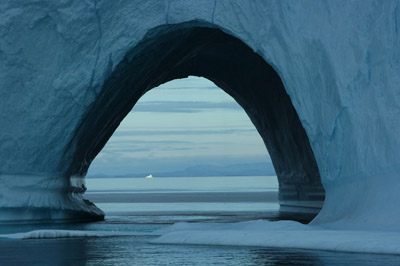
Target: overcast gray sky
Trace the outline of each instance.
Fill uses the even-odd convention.
[[[230,96],[207,79],[194,77],[171,81],[151,90],[143,96],[124,120],[104,148],[91,165],[88,175],[104,174],[111,175],[121,175],[133,173],[150,173],[182,170],[188,167],[201,164],[226,165],[240,163],[249,163],[270,161],[268,153],[260,136],[244,111]]]

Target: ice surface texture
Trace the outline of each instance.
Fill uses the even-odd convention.
[[[341,230],[329,230],[315,226],[304,225],[296,222],[288,221],[280,221],[274,222],[259,220],[239,223],[221,223],[217,224],[209,223],[179,223],[155,233],[161,234],[162,236],[152,241],[158,243],[181,244],[221,245],[244,246],[257,246],[281,248],[292,248],[311,249],[342,252],[373,253],[384,254],[400,254],[400,232],[379,231]]]
[[[120,231],[116,232],[104,231],[91,231],[69,230],[35,230],[33,231],[26,232],[7,234],[0,234],[0,238],[13,239],[48,239],[65,238],[100,237],[126,236],[141,235],[149,235],[152,233],[128,232]]]
[[[230,94],[243,106],[262,136],[270,153],[282,187],[294,195],[289,204],[317,202],[323,199],[322,181],[326,194],[324,207],[313,223],[336,228],[362,227],[399,229],[400,219],[397,209],[400,204],[399,158],[400,112],[400,3],[396,1],[354,1],[347,3],[332,1],[196,1],[34,1],[24,5],[17,1],[1,1],[0,6],[0,182],[0,220],[29,219],[101,218],[102,212],[83,199],[85,173],[91,162],[126,114],[143,93],[162,82],[192,74],[207,76]],[[260,61],[248,51],[253,50],[264,62],[252,69],[249,64]],[[220,32],[208,43],[214,31]],[[268,76],[263,71],[269,67]]]

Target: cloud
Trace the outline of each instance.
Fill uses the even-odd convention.
[[[144,152],[148,152],[154,150],[154,148],[152,147],[147,147],[149,148],[143,147],[119,147],[111,148],[107,147],[102,150],[102,153],[112,155],[124,156],[121,154],[130,153],[135,153],[139,152],[143,153]]]
[[[180,171],[186,168],[203,164],[222,165],[231,165],[253,163],[263,162],[267,163],[271,161],[268,155],[242,156],[232,156],[228,155],[220,156],[215,156],[211,155],[205,156],[194,156],[162,157],[156,157],[152,158],[146,157],[119,157],[110,154],[106,154],[96,160],[95,160],[89,170],[89,175],[99,174],[116,175],[143,173],[148,173],[170,171]]]
[[[257,132],[255,128],[253,129],[226,129],[206,130],[208,129],[202,130],[134,130],[116,131],[113,136],[145,136],[168,135],[201,135],[224,134],[241,133],[250,132]]]
[[[155,88],[155,89],[164,90],[178,90],[182,89],[187,90],[196,90],[200,89],[211,90],[220,90],[220,88],[216,86],[190,86],[186,85],[182,86],[175,86],[177,85],[169,87],[168,86]]]
[[[136,153],[140,153],[144,156],[148,156],[150,154],[147,152],[156,151],[184,151],[193,150],[190,148],[179,147],[174,147],[168,146],[170,147],[147,147],[149,148],[143,147],[139,147],[119,148],[121,147],[115,148],[105,148],[102,152],[102,153],[110,155],[117,155],[123,157],[132,157],[132,155]],[[131,155],[129,156],[126,155]]]
[[[199,77],[193,76],[188,76],[190,77],[180,79],[176,79],[170,82],[165,83],[157,87],[157,89],[220,89],[213,82],[207,79]]]
[[[194,143],[189,141],[171,140],[142,140],[138,139],[130,140],[114,140],[114,139],[107,145],[112,144],[110,145],[117,144],[126,144],[130,143],[141,144],[181,144],[192,144]],[[115,132],[118,133],[118,132],[119,131]]]
[[[102,151],[102,153],[113,154],[119,154],[136,153],[140,152],[140,153],[159,150],[164,151],[177,151],[190,150],[189,146],[193,144],[193,142],[187,141],[163,140],[156,141],[140,140],[135,140],[137,139],[131,140],[127,139],[125,140],[113,140],[108,143],[107,144]],[[183,145],[188,147],[182,147],[182,145]]]
[[[190,101],[149,101],[147,102],[138,102],[134,107],[131,112],[161,112],[166,113],[164,112],[175,113],[196,113],[204,111],[208,111],[211,109],[225,109],[242,111],[243,110],[240,105],[235,102],[212,102]]]

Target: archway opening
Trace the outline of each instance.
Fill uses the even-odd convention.
[[[88,189],[85,196],[105,212],[107,216],[124,215],[149,219],[157,212],[158,220],[175,222],[176,216],[186,221],[204,219],[211,221],[231,221],[226,218],[251,220],[272,217],[276,220],[279,207],[278,200],[278,184],[274,169],[262,139],[244,111],[232,98],[210,81],[199,77],[188,78],[171,81],[149,91],[143,95],[123,121],[93,162],[87,174],[86,182]]]
[[[255,176],[266,175],[275,176],[275,171],[262,139],[244,111],[238,103],[232,98],[207,79],[192,76],[188,78],[176,80],[161,85],[143,95],[119,126],[100,153],[96,157],[88,171],[87,177],[144,177],[150,174],[155,177],[228,176]]]
[[[318,212],[324,200],[324,192],[321,182],[318,168],[306,133],[278,74],[266,61],[239,39],[207,24],[199,22],[191,22],[181,24],[160,26],[150,31],[138,45],[134,47],[116,67],[105,83],[99,95],[79,127],[71,146],[73,161],[69,169],[71,175],[84,175],[93,159],[98,154],[124,117],[128,114],[140,97],[149,90],[165,82],[194,75],[209,79],[231,96],[242,106],[262,138],[268,150],[279,180],[279,199],[282,211],[305,212]]]

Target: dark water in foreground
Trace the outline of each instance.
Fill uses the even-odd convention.
[[[169,225],[161,223],[178,219],[193,220],[221,219],[221,217],[181,217],[165,216],[159,224],[136,223],[136,217],[119,217],[117,216],[103,222],[87,224],[73,224],[67,225],[39,226],[43,228],[74,229],[78,230],[123,231],[135,232],[139,235],[103,237],[52,239],[0,240],[0,265],[346,265],[400,265],[400,257],[396,256],[329,252],[304,250],[243,247],[190,245],[163,245],[150,243],[156,236],[146,234]],[[13,231],[24,230],[30,230],[29,226],[14,227]],[[151,217],[138,217],[142,222],[151,219]],[[38,225],[33,228],[38,229]],[[8,228],[8,232],[13,228]]]
[[[193,181],[193,188],[188,185],[162,192],[168,194],[162,195],[160,189],[152,190],[148,183],[158,184],[157,180],[146,181],[140,180],[119,180],[122,184],[114,183],[115,187],[110,189],[109,181],[104,181],[104,185],[97,184],[97,190],[88,195],[107,213],[106,220],[102,222],[79,224],[26,225],[0,226],[0,235],[46,229],[78,230],[86,232],[105,232],[109,234],[125,232],[123,236],[82,237],[41,239],[10,239],[0,238],[0,265],[383,265],[400,265],[400,256],[333,252],[293,249],[198,245],[172,245],[150,243],[158,236],[153,232],[167,227],[176,222],[213,222],[222,223],[265,219],[274,220],[287,217],[280,217],[277,212],[276,191],[272,185],[266,190],[267,196],[260,197],[260,188],[264,179],[252,178],[236,179],[229,189],[233,193],[226,193],[226,178],[218,179],[213,178],[214,182],[220,183],[213,186],[215,194],[209,194],[210,188],[193,190],[200,186],[205,179]],[[141,191],[130,190],[126,184],[130,183]],[[138,193],[147,194],[138,201]],[[171,180],[163,179],[160,183],[171,183]],[[241,183],[247,185],[246,189],[242,189]]]

